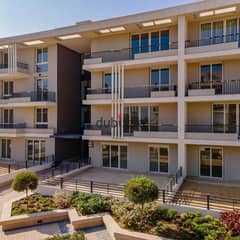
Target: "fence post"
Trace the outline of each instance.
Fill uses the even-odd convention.
[[[28,166],[28,163],[26,159],[25,163],[25,167],[27,170]]]
[[[8,172],[10,175],[11,169],[11,165],[9,163],[8,168]]]
[[[163,203],[165,203],[166,191],[167,190],[163,189],[162,192]]]
[[[52,169],[51,173],[52,179],[54,176],[54,169]]]
[[[78,163],[78,168],[81,168],[81,164],[80,159]]]
[[[77,191],[78,184],[78,180],[77,179],[75,183],[76,191]]]
[[[90,181],[90,193],[93,193],[93,181]]]
[[[63,189],[63,183],[64,181],[62,176],[60,179],[60,189]]]
[[[175,183],[178,184],[178,172],[176,172]]]
[[[207,195],[207,210],[210,210],[210,195]]]
[[[182,177],[182,166],[180,166],[180,177]]]

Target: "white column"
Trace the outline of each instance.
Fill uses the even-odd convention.
[[[187,32],[187,26],[186,17],[184,16],[179,16],[178,19],[178,100],[178,138],[179,142],[178,147],[178,168],[182,167],[183,176],[185,177],[187,173],[186,152],[186,147],[184,143],[185,132],[186,116],[186,104],[184,101],[185,94],[186,78],[187,77],[186,73],[187,67],[186,63],[184,59],[185,49],[185,43]]]
[[[8,46],[8,72],[16,72],[17,66],[17,51],[16,44],[12,44]]]

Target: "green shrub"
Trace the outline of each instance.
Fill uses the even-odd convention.
[[[109,203],[108,205],[109,198],[96,194],[91,194],[76,192],[75,192],[72,194],[71,201],[76,208],[79,213],[83,215],[86,215],[99,213],[109,211]]]
[[[142,208],[145,203],[151,202],[157,199],[158,199],[159,191],[158,187],[157,186],[154,181],[146,177],[135,177],[137,178],[133,178],[128,181],[124,189],[125,197],[127,197],[129,201],[130,201],[136,204],[141,204],[142,206]]]
[[[13,190],[20,192],[26,191],[26,197],[28,197],[28,191],[30,190],[34,190],[37,188],[38,184],[38,178],[36,174],[37,173],[31,172],[24,172],[17,174],[14,179],[12,183],[12,186]]]
[[[62,209],[69,208],[71,204],[70,197],[64,192],[60,191],[56,191],[53,196],[53,200],[56,205],[59,209]]]
[[[178,212],[174,209],[163,208],[161,212],[161,218],[167,221],[171,221],[176,218],[177,213]]]
[[[60,235],[58,234],[48,238],[45,239],[47,240],[85,240],[85,238],[83,234],[84,233],[78,232],[76,232],[72,234],[68,234]]]

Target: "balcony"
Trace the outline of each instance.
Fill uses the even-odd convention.
[[[84,64],[86,65],[90,64],[94,64],[110,62],[118,61],[133,60],[150,58],[154,58],[168,56],[172,56],[177,55],[177,50],[178,46],[177,42],[173,42],[168,44],[164,46],[156,45],[152,45],[141,48],[142,47],[136,48],[129,48],[114,50],[109,50],[89,53],[84,56],[85,57]]]
[[[153,138],[172,139],[176,139],[177,137],[177,126],[175,125],[169,125],[165,124],[161,125],[147,124],[124,124],[124,136],[126,137],[147,138]],[[93,136],[97,137],[102,136],[111,136],[111,127],[107,126],[99,126],[91,124],[86,124],[85,127],[84,132],[84,136]]]
[[[198,53],[202,53],[218,51],[229,50],[238,49],[240,45],[240,33],[235,33],[237,34],[234,34],[218,36],[211,38],[204,39],[198,40],[188,40],[185,42],[186,54]]]
[[[198,124],[195,124],[191,125],[186,125],[185,128],[185,137],[186,139],[203,140],[212,140],[231,141],[237,141],[239,138],[239,129],[237,125],[220,125],[222,124],[216,125]]]
[[[3,137],[49,137],[53,135],[54,133],[54,129],[50,128],[32,128],[28,127],[25,123],[0,123],[0,136]]]
[[[25,106],[29,104],[30,103],[42,102],[46,102],[55,103],[56,101],[56,93],[47,91],[48,92],[36,92],[32,91],[34,92],[19,92],[11,94],[12,95],[2,96],[0,99],[0,107],[1,105],[3,106],[8,105],[15,106],[16,104]]]
[[[21,62],[17,62],[16,69],[10,69],[8,66],[8,64],[0,64],[0,75],[1,79],[5,80],[10,79],[19,79],[27,77],[29,72],[29,65]]]
[[[125,99],[134,98],[153,98],[172,97],[176,97],[177,95],[177,86],[175,85],[161,84],[163,85],[146,86],[142,86],[130,87],[124,88],[124,97]],[[100,89],[88,89],[87,92],[87,100],[101,100],[105,99],[105,100],[113,98],[112,97],[112,89],[102,88],[98,88]]]
[[[226,80],[222,81],[212,81],[203,83],[197,82],[190,83],[187,87],[188,90],[187,93],[188,96],[206,96],[223,95],[227,95],[240,94],[240,80]]]

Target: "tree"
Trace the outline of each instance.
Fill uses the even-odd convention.
[[[16,175],[14,181],[13,179],[12,186],[13,190],[20,192],[26,191],[26,197],[28,200],[28,191],[30,190],[34,190],[37,188],[38,184],[38,178],[36,174],[37,173],[31,172],[23,172]]]
[[[124,189],[125,197],[127,197],[129,201],[130,201],[136,204],[140,204],[142,207],[143,208],[145,203],[151,202],[158,199],[159,191],[158,187],[154,181],[146,177],[135,177],[137,178],[133,178],[128,181]]]

